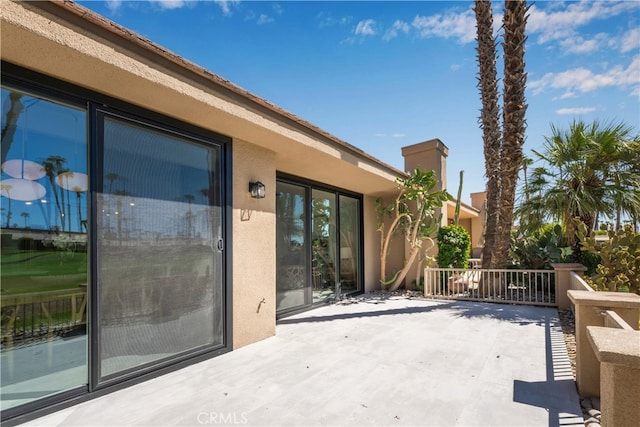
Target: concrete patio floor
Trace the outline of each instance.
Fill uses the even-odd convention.
[[[27,423],[34,426],[157,426],[240,425],[304,426],[309,425],[342,426],[350,425],[395,426],[422,425],[445,426],[537,426],[584,425],[582,414],[556,310],[548,308],[454,301],[449,302],[395,297],[381,300],[371,297],[356,299],[357,303],[330,305],[280,320],[276,336],[215,358],[57,412]]]

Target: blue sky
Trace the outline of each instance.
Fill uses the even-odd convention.
[[[463,200],[468,202],[470,193],[484,190],[484,163],[481,133],[478,126],[480,99],[478,89],[473,1],[413,1],[409,2],[361,1],[184,1],[178,0],[132,1],[80,1],[91,9],[318,126],[341,139],[400,169],[404,169],[401,147],[437,137],[449,147],[447,188],[452,195],[457,193],[459,170],[465,170]],[[574,1],[538,1],[531,6],[527,29],[527,136],[524,148],[525,154],[541,146],[552,125],[565,129],[572,120],[624,121],[640,132],[640,1],[614,2]],[[502,2],[494,2],[494,19],[498,33],[502,17]]]

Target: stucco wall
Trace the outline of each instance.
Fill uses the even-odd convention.
[[[369,197],[365,196],[363,203],[363,215],[364,219],[363,224],[364,250],[364,289],[366,293],[380,288],[380,234],[376,229],[375,197]]]
[[[364,214],[365,260],[365,284],[364,288],[365,292],[381,289],[380,276],[380,265],[381,233],[377,231],[376,224],[378,220],[375,205],[375,200],[379,197],[365,197],[364,206]],[[386,262],[386,279],[388,280],[397,271],[403,268],[405,256],[405,240],[402,234],[396,234],[391,240]],[[387,205],[394,202],[397,195],[397,191],[382,198],[384,204]],[[384,221],[386,233],[391,225],[393,218],[387,217]],[[413,280],[414,276],[407,276],[411,278],[409,281]]]
[[[472,256],[476,258],[480,258],[484,242],[483,229],[484,225],[483,223],[485,215],[484,209],[485,211],[486,192],[479,192],[475,193],[471,193],[472,206],[480,211],[479,215],[472,220],[471,229],[472,240],[471,244],[472,248]]]
[[[237,348],[268,337],[275,334],[276,286],[276,257],[275,236],[276,224],[275,205],[276,201],[275,160],[275,153],[244,141],[234,140],[232,145],[233,157],[233,276],[233,349]],[[266,197],[262,199],[251,199],[248,189],[249,181],[260,180],[266,186]]]

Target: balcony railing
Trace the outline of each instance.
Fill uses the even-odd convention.
[[[86,312],[87,300],[86,285],[74,290],[53,291],[3,296],[1,304],[2,326],[2,347],[14,347],[28,344],[39,339],[56,335],[67,335],[76,331],[84,331],[86,323]]]
[[[481,269],[425,268],[425,296],[438,299],[457,299],[490,302],[497,302],[546,306],[557,306],[556,293],[555,272],[550,270],[520,270],[498,269]]]

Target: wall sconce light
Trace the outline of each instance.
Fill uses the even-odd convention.
[[[249,191],[251,195],[252,198],[260,199],[261,198],[265,198],[266,193],[266,189],[264,184],[259,181],[255,181],[257,182],[250,182],[249,185]]]

